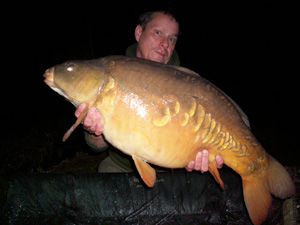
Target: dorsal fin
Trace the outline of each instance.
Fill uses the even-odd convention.
[[[146,162],[142,160],[134,155],[132,155],[132,157],[134,161],[136,167],[142,179],[148,187],[153,187],[155,183],[156,179],[156,173],[154,169]]]

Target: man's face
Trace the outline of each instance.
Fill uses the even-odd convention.
[[[159,62],[163,63],[167,63],[171,57],[177,41],[179,28],[178,24],[175,19],[174,19],[169,16],[162,13],[154,13],[153,18],[146,26],[144,30],[139,24],[135,30],[135,36],[138,43],[137,49],[136,53],[137,57]]]

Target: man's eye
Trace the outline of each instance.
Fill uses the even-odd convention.
[[[176,40],[176,38],[172,37],[169,38],[169,39],[171,42],[175,42]]]
[[[159,30],[155,30],[155,34],[158,35],[162,34],[161,33]]]

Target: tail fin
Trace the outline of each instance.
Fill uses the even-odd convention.
[[[271,194],[277,197],[282,198],[288,198],[295,194],[295,187],[289,175],[284,167],[272,157],[269,155],[269,169],[263,177],[258,177],[253,179],[247,179],[247,177],[242,177],[243,183],[243,190],[245,203],[250,217],[254,225],[260,224],[266,219],[267,215],[272,203],[272,198]]]
[[[270,158],[270,167],[268,179],[269,180],[270,188],[271,193],[276,197],[283,199],[289,198],[293,196],[295,193],[295,186],[293,182],[286,169],[276,160],[271,156],[269,156]]]

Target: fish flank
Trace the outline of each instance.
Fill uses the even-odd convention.
[[[104,87],[103,90],[104,92],[108,92],[110,90],[114,88],[115,84],[115,80],[110,76],[108,78],[108,82],[107,83]]]
[[[174,110],[174,115],[172,116],[175,116],[179,113],[180,109],[180,104],[177,100],[175,103]]]
[[[218,151],[226,150],[224,149],[220,149],[221,147],[221,145],[222,147],[225,142],[225,138],[224,140],[225,133],[223,131],[219,141],[216,142],[215,149],[220,150]]]
[[[171,116],[170,114],[170,110],[169,107],[166,107],[162,116],[153,120],[153,124],[157,127],[162,127],[166,125],[169,121]]]
[[[211,119],[210,127],[208,133],[206,137],[204,138],[203,143],[207,143],[212,137],[213,136],[213,132],[216,126],[216,122],[215,119]]]
[[[182,123],[181,122],[181,126],[184,126],[182,127],[186,126],[189,121],[189,117],[190,117],[188,113],[184,113],[184,119]]]
[[[221,124],[216,123],[218,124],[217,125],[215,129],[214,130],[214,135],[213,133],[212,138],[207,142],[210,144],[214,143],[216,140],[216,139],[220,132],[222,128]]]
[[[192,97],[191,109],[190,107],[189,113],[189,117],[191,117],[195,114],[197,105],[196,102],[197,101],[193,98]]]
[[[197,132],[200,128],[203,122],[205,115],[205,111],[203,106],[199,104],[197,108],[196,116],[197,120],[196,125],[194,129],[194,132]]]
[[[209,114],[205,114],[203,123],[202,124],[200,129],[201,133],[201,138],[204,139],[207,135],[209,131],[210,128],[211,118]]]

